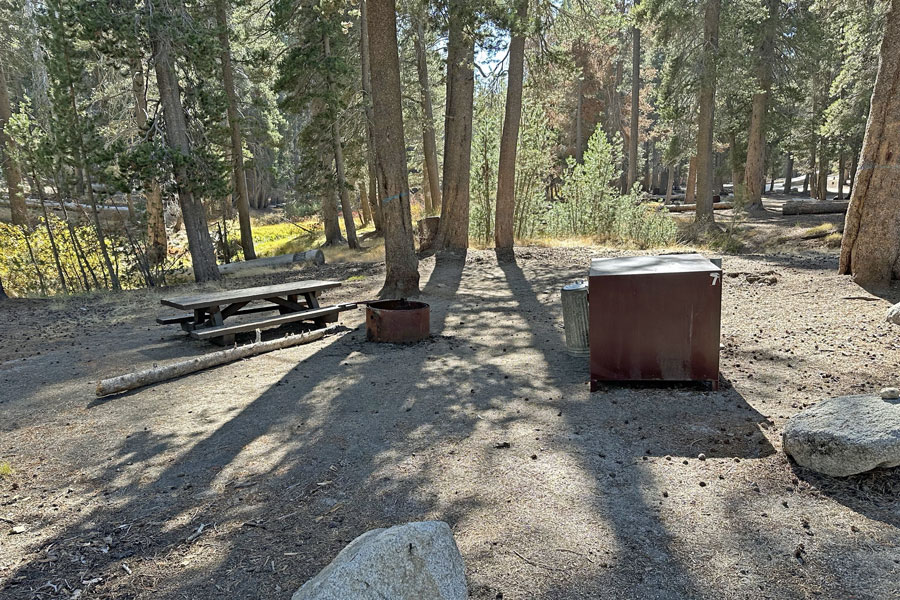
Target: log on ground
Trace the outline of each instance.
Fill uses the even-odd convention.
[[[818,214],[833,214],[846,213],[849,205],[849,201],[786,201],[782,207],[782,215],[789,215]]]
[[[169,380],[209,368],[225,364],[260,354],[316,341],[337,330],[336,325],[296,335],[288,336],[273,340],[248,344],[169,364],[101,380],[97,385],[96,396],[101,397],[131,390]]]
[[[323,252],[317,249],[297,253],[280,255],[272,257],[259,258],[249,261],[236,262],[219,265],[219,270],[223,275],[237,273],[246,270],[261,268],[274,268],[284,267],[296,264],[310,264],[318,266],[325,264],[325,257]]]
[[[696,211],[696,204],[683,204],[681,205],[674,205],[668,206],[669,212],[692,212]],[[718,202],[713,204],[713,210],[726,210],[734,208],[734,202]]]

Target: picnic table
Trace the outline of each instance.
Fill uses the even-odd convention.
[[[236,333],[268,329],[295,322],[310,321],[321,326],[329,322],[335,322],[339,312],[355,308],[356,303],[320,306],[317,296],[323,291],[341,286],[341,282],[329,281],[307,280],[264,286],[227,290],[190,296],[160,299],[163,305],[190,312],[178,315],[158,318],[157,322],[164,325],[179,324],[195,339],[210,340],[222,344],[232,344]],[[279,315],[235,324],[225,324],[226,320],[234,316],[268,312],[278,311]]]

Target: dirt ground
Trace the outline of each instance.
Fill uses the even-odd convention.
[[[900,383],[900,340],[882,316],[900,290],[874,297],[836,273],[837,250],[799,236],[828,217],[783,218],[772,213],[746,224],[749,253],[725,258],[720,392],[698,385],[616,386],[590,394],[587,360],[565,354],[559,287],[586,274],[590,257],[615,253],[595,248],[518,248],[514,262],[499,263],[491,251],[470,251],[465,259],[422,260],[423,298],[432,305],[432,339],[409,347],[366,343],[361,310],[342,314],[343,331],[318,342],[257,357],[101,401],[93,397],[97,378],[215,349],[155,323],[161,291],[0,304],[0,460],[14,470],[0,479],[0,598],[287,598],[352,539],[366,530],[415,520],[440,519],[450,523],[466,564],[471,597],[479,599],[688,599],[787,598],[883,599],[900,597],[900,469],[844,479],[821,478],[790,463],[781,450],[780,431],[790,415],[826,396],[865,392]],[[324,296],[326,302],[367,299],[379,290],[382,264],[348,264],[227,281],[229,287],[310,277],[344,279],[345,286]]]

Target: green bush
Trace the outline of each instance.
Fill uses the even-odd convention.
[[[637,186],[628,194],[622,195],[618,188],[621,172],[622,157],[621,150],[622,144],[618,134],[611,144],[602,129],[598,128],[590,139],[581,164],[570,158],[562,177],[563,181],[560,191],[560,201],[552,203],[547,214],[545,234],[553,236],[580,235],[594,236],[611,243],[631,243],[641,247],[650,247],[670,244],[675,241],[677,228],[675,223],[668,213],[659,211],[657,206],[641,203]]]

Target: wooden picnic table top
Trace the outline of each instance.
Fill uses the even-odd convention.
[[[280,284],[247,288],[240,288],[182,297],[161,299],[161,304],[183,310],[190,310],[250,301],[268,298],[309,293],[338,287],[342,284],[337,281],[305,280]]]

